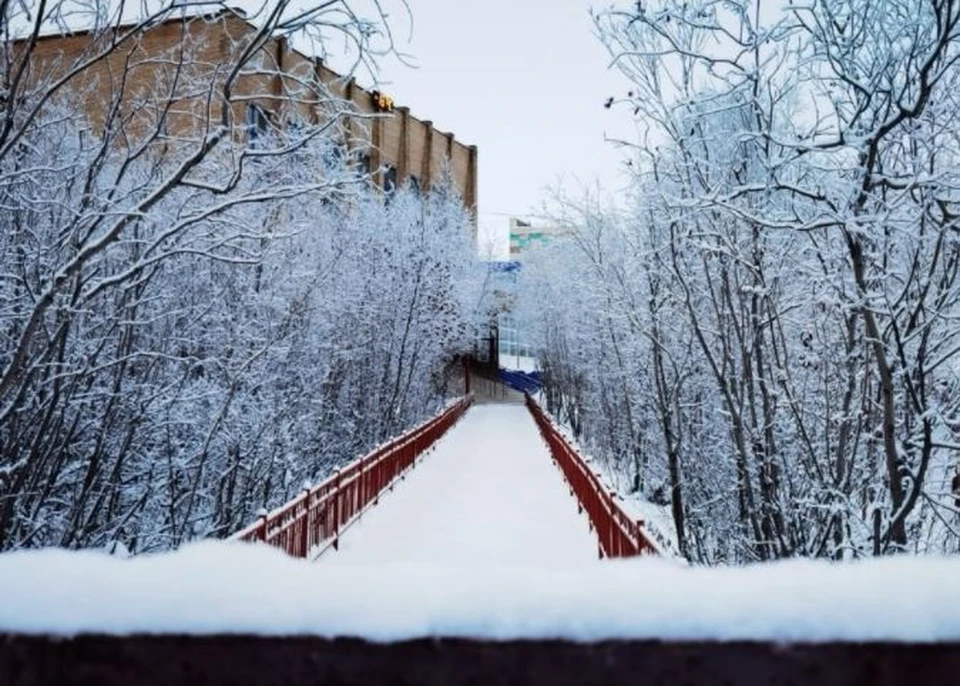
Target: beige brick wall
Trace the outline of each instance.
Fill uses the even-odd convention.
[[[283,39],[271,39],[254,59],[256,70],[270,73],[245,73],[237,79],[229,104],[223,103],[220,95],[226,76],[223,65],[232,61],[253,36],[254,27],[238,15],[228,12],[212,17],[168,21],[122,43],[120,47],[70,81],[67,91],[81,103],[93,128],[102,127],[111,104],[118,103],[127,119],[126,131],[132,140],[152,133],[168,108],[164,133],[178,137],[200,137],[211,122],[221,121],[226,106],[227,121],[238,138],[244,136],[247,104],[258,104],[278,126],[296,118],[315,123],[326,119],[343,107],[315,86],[321,81],[331,95],[349,100],[357,111],[372,118],[343,121],[343,139],[370,155],[371,172],[388,165],[397,169],[402,180],[413,175],[423,189],[440,180],[443,167],[449,162],[454,180],[467,207],[476,210],[477,156],[475,146],[467,146],[400,107],[389,113],[375,113],[373,94],[312,59],[290,49]],[[32,54],[30,78],[39,83],[52,83],[99,48],[89,35],[42,37]]]

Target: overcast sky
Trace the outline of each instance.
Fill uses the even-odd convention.
[[[383,62],[380,79],[399,105],[408,105],[415,116],[432,120],[438,129],[453,132],[460,141],[478,146],[479,208],[482,233],[496,232],[504,242],[508,217],[539,212],[548,197],[547,188],[561,183],[572,191],[598,181],[611,196],[623,185],[621,153],[603,137],[632,137],[634,130],[628,111],[603,108],[606,97],[629,90],[622,76],[609,68],[606,51],[593,34],[589,0],[409,0],[414,23],[396,15],[394,24],[399,49],[411,54],[419,67],[412,70],[394,59]]]

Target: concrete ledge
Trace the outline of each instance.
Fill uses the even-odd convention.
[[[453,686],[460,684],[526,684],[627,686],[753,684],[899,686],[903,684],[960,685],[960,644],[848,643],[844,644],[696,643],[667,643],[651,641],[607,641],[588,644],[554,640],[492,642],[455,639],[425,639],[380,645],[356,639],[328,639],[304,637],[268,638],[245,636],[140,636],[122,637],[89,635],[70,638],[5,635],[0,635],[0,685],[27,686],[42,684],[124,686],[215,684],[307,685],[410,684]]]

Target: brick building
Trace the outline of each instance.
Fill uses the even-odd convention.
[[[436,130],[431,121],[419,119],[384,94],[366,89],[289,45],[285,38],[259,35],[257,27],[238,10],[222,10],[213,14],[174,16],[147,27],[121,26],[94,34],[82,32],[41,36],[31,50],[29,61],[30,78],[42,87],[68,79],[67,85],[57,87],[82,104],[92,128],[102,127],[111,106],[123,110],[125,132],[132,140],[153,135],[162,127],[165,141],[187,138],[198,141],[214,122],[230,127],[237,138],[307,122],[313,124],[332,122],[342,142],[365,166],[379,186],[386,189],[407,181],[427,190],[439,179],[447,166],[466,206],[476,217],[477,189],[477,147],[458,142],[453,134]],[[223,66],[244,63],[244,69],[233,75]],[[26,40],[14,43],[14,53],[28,44]],[[226,83],[230,83],[229,95],[224,95]]]

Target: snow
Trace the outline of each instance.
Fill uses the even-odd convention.
[[[328,549],[322,559],[322,564],[364,565],[397,562],[429,563],[440,559],[449,564],[485,564],[490,563],[566,565],[596,560],[598,548],[596,538],[589,530],[586,518],[580,514],[527,409],[522,404],[475,405],[438,445],[395,490],[384,495],[379,505],[371,510],[341,538],[339,551]]]
[[[496,639],[564,637],[579,640],[630,638],[814,641],[831,640],[960,641],[960,559],[904,557],[846,564],[794,560],[744,568],[684,568],[661,560],[646,558],[566,565],[453,564],[448,561],[332,565],[295,560],[264,546],[208,542],[186,546],[180,552],[124,559],[93,552],[53,550],[0,554],[0,632],[67,635],[88,632],[114,634],[153,633],[357,636],[380,642],[438,635]]]
[[[504,354],[501,353],[499,357],[500,366],[509,371],[519,371],[527,373],[538,371],[539,364],[536,358],[524,356]]]
[[[643,520],[645,532],[665,554],[681,559],[675,525],[669,505],[663,506],[638,497],[634,494],[627,494],[617,493],[617,503],[624,512],[633,520]],[[605,479],[605,483],[609,483],[609,479]]]
[[[294,559],[264,545],[204,541],[171,553],[126,558],[97,551],[39,550],[0,554],[0,632],[59,635],[154,633],[352,636],[381,642],[437,636],[489,639],[564,638],[582,641],[625,638],[803,641],[960,641],[960,557],[890,558],[851,563],[798,560],[746,567],[692,568],[661,559],[596,560],[596,544],[522,406],[488,405],[475,407],[399,485],[343,535],[341,551],[328,551],[316,562]]]

